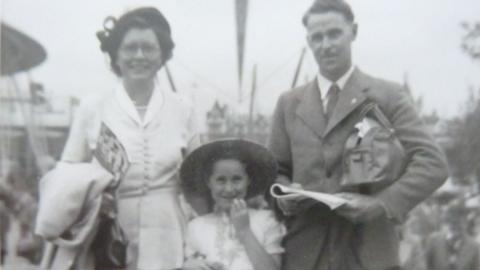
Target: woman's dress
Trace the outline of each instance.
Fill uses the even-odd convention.
[[[184,257],[184,236],[186,220],[179,196],[179,184],[177,172],[184,152],[191,143],[195,144],[196,125],[194,109],[188,99],[170,91],[163,91],[156,86],[153,92],[144,116],[140,116],[123,86],[119,85],[111,94],[85,100],[79,107],[62,156],[62,161],[71,162],[83,162],[92,159],[92,151],[95,147],[102,122],[112,130],[126,150],[130,165],[125,177],[118,189],[118,214],[120,222],[130,242],[127,255],[128,269],[173,269],[181,267]]]

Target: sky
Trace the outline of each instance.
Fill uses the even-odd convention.
[[[103,21],[109,14],[117,17],[127,10],[144,5],[154,6],[161,10],[170,22],[175,43],[174,56],[168,64],[172,72],[178,91],[190,95],[200,111],[209,109],[215,100],[237,107],[244,108],[251,88],[253,66],[257,65],[257,96],[255,106],[257,112],[271,114],[278,96],[289,89],[302,48],[306,46],[305,30],[301,22],[302,16],[313,0],[249,0],[244,71],[244,81],[242,87],[238,86],[235,31],[234,0],[88,0],[76,1],[54,0],[1,0],[2,20],[40,42],[46,49],[48,57],[45,62],[30,71],[30,77],[43,84],[50,95],[70,95],[81,97],[112,89],[118,80],[110,70],[106,57],[100,51],[95,32],[102,29]],[[359,28],[359,34],[353,46],[354,64],[362,70],[372,75],[401,83],[407,80],[415,98],[422,97],[425,113],[435,110],[442,117],[452,117],[461,113],[472,86],[480,89],[480,63],[476,63],[460,50],[460,44],[463,33],[460,22],[479,20],[480,0],[408,0],[396,1],[374,0],[350,0]],[[299,80],[301,84],[313,78],[318,69],[311,54],[307,53]],[[163,88],[169,86],[162,71],[158,78]],[[245,101],[238,106],[239,99]]]

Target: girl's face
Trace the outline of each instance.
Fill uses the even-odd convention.
[[[120,45],[117,55],[116,63],[120,69],[122,78],[125,79],[135,80],[142,79],[153,79],[162,65],[162,54],[160,46],[155,33],[152,29],[148,28],[144,29],[137,28],[133,28],[127,31]]]
[[[217,207],[222,210],[229,210],[230,206],[234,199],[244,199],[246,195],[248,186],[250,181],[245,169],[245,166],[240,161],[233,159],[223,159],[217,161],[213,164],[212,171],[207,183],[214,201]]]

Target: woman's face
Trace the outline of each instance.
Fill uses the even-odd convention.
[[[216,206],[223,210],[228,210],[234,199],[244,199],[246,195],[248,186],[250,181],[245,169],[245,166],[240,161],[233,159],[225,159],[216,161],[213,165],[212,172],[207,183]]]
[[[120,70],[123,79],[138,80],[153,79],[162,65],[162,54],[160,46],[155,33],[152,29],[148,28],[144,29],[137,28],[133,28],[127,31],[119,47],[117,55],[116,63]]]

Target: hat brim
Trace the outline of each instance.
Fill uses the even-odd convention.
[[[180,175],[182,188],[187,200],[191,202],[195,201],[197,202],[200,197],[210,197],[210,191],[207,185],[207,180],[205,174],[206,167],[216,160],[216,157],[225,153],[232,153],[242,157],[247,164],[250,181],[247,191],[246,199],[264,193],[273,182],[277,175],[277,164],[273,156],[270,151],[261,145],[250,141],[237,139],[222,140],[216,141],[201,146],[188,155],[182,164],[180,171]],[[199,205],[191,205],[195,208]]]

